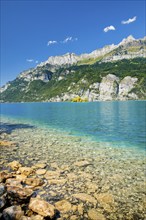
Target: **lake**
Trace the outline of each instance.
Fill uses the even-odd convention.
[[[89,220],[88,216],[91,215],[92,219],[97,219],[120,220],[145,219],[145,209],[146,205],[145,198],[145,141],[146,117],[145,113],[146,107],[146,101],[116,101],[114,102],[74,103],[27,103],[1,104],[1,128],[0,151],[0,170],[10,172],[10,164],[18,163],[24,169],[32,168],[33,173],[28,176],[39,179],[46,182],[41,186],[34,188],[34,193],[46,201],[54,205],[57,202],[64,202],[70,207],[69,212],[61,213],[62,219],[80,219]],[[13,171],[13,177],[22,178],[19,171]]]
[[[68,103],[70,102],[62,103],[25,103],[5,104],[1,104],[1,111],[2,117],[6,117],[10,119],[14,119],[22,123],[26,123],[47,129],[53,128],[62,132],[66,132],[70,135],[80,136],[88,138],[87,140],[91,139],[98,142],[107,142],[114,146],[135,147],[139,149],[144,149],[146,141],[145,137],[146,131],[146,101],[114,101],[112,102],[104,102],[82,103]]]

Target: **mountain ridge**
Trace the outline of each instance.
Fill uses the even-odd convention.
[[[59,56],[49,57],[48,60],[39,64],[35,67],[22,72],[11,82],[9,82],[1,88],[1,102],[22,101],[71,101],[75,96],[80,96],[89,101],[106,100],[116,100],[139,99],[146,99],[146,93],[145,89],[146,83],[146,76],[145,71],[146,67],[145,63],[146,55],[146,37],[140,39],[136,39],[131,35],[126,38],[116,45],[112,44],[99,49],[95,50],[88,54],[77,55],[73,53],[69,53]],[[16,87],[21,96],[16,95]],[[123,91],[123,86],[125,90]]]
[[[136,39],[131,35],[127,36],[129,37],[123,39],[119,44],[115,45],[116,44],[106,45],[102,48],[97,49],[93,51],[90,53],[85,53],[78,55],[77,55],[74,53],[68,53],[61,55],[54,56],[50,56],[47,61],[42,62],[36,66],[42,66],[48,64],[55,65],[70,64],[74,64],[83,59],[96,58],[100,56],[102,56],[106,54],[119,47],[120,46],[127,45],[129,43],[135,42],[135,43],[139,41],[144,41],[146,46],[146,37],[138,39]],[[144,52],[143,56],[146,57],[145,53]],[[146,53],[146,48],[145,51]]]

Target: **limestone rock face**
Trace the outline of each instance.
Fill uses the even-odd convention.
[[[47,61],[41,63],[37,66],[43,66],[47,64],[49,64],[53,66],[69,65],[71,65],[78,62],[80,59],[80,57],[73,53],[69,53],[65,54],[61,56],[53,56],[49,57]]]
[[[119,100],[138,99],[138,96],[134,93],[131,92],[132,89],[135,88],[136,84],[136,82],[139,80],[135,77],[127,76],[121,80],[119,80],[121,79],[113,74],[108,74],[107,76],[103,77],[101,83],[97,82],[90,85],[88,89],[83,92],[79,91],[81,90],[76,91],[76,94],[74,91],[63,94],[59,95],[61,96],[54,97],[48,101],[53,101],[57,102],[64,101],[70,101],[74,98],[78,96],[79,96],[83,99],[87,99],[90,103],[90,101],[94,101],[103,100],[101,101]]]
[[[119,78],[112,74],[108,74],[105,78],[104,76],[100,84],[99,89],[100,97],[99,95],[99,100],[111,100],[116,98],[117,97],[119,88],[117,87],[119,87],[118,82],[119,84]]]
[[[52,219],[54,217],[55,213],[55,207],[47,202],[41,199],[37,198],[31,198],[29,205],[29,210],[30,208],[33,212],[37,213],[42,216],[46,217],[50,217]]]
[[[125,97],[128,97],[130,92],[134,87],[134,86],[138,79],[134,77],[133,79],[131,76],[128,76],[126,77],[122,80],[121,81],[119,85],[119,93],[118,95],[120,99],[121,97],[121,99]]]

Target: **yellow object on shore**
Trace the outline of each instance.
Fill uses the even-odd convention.
[[[82,98],[79,96],[76,97],[71,100],[73,102],[88,102],[88,99],[86,98]]]

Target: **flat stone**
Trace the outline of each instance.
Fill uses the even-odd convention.
[[[31,198],[30,201],[29,205],[29,209],[36,213],[37,213],[42,216],[47,217],[53,218],[55,215],[55,207],[47,202],[39,198]]]
[[[36,168],[44,169],[46,166],[46,164],[45,163],[38,163],[33,166]]]
[[[72,196],[76,198],[77,199],[79,199],[85,202],[90,202],[88,203],[96,204],[97,202],[95,198],[87,194],[83,193],[78,193],[80,194],[73,194]]]
[[[60,174],[60,172],[56,171],[47,171],[45,175],[43,176],[47,179],[54,179],[59,178]]]
[[[64,213],[70,211],[71,209],[71,203],[66,200],[62,200],[55,203],[55,205],[56,209],[59,210],[59,211]]]
[[[21,218],[24,214],[24,213],[21,208],[20,206],[11,206],[3,210],[3,214],[2,212],[4,220],[20,220]]]
[[[100,204],[101,204],[104,209],[105,210],[109,212],[115,212],[116,210],[114,204],[114,199],[112,195],[108,193],[102,193],[98,194],[95,194],[95,197]]]
[[[65,179],[50,179],[52,180],[48,180],[48,184],[51,185],[63,185],[68,181]]]
[[[43,175],[47,172],[46,171],[45,169],[38,169],[37,171],[36,169],[36,174],[39,175]]]
[[[86,186],[90,191],[91,192],[96,192],[94,191],[98,190],[98,185],[94,183],[90,182],[88,182],[87,181]]]
[[[13,161],[9,163],[8,166],[13,170],[18,170],[22,165],[17,161]]]
[[[72,181],[72,180],[76,180],[78,177],[76,174],[72,173],[68,173],[67,176],[68,179]]]
[[[16,175],[16,180],[22,181],[22,182],[26,179],[26,175],[22,174],[18,175]]]
[[[44,181],[42,179],[38,178],[26,178],[24,182],[25,183],[30,186],[35,187],[40,186],[44,184]]]
[[[32,168],[28,167],[20,167],[18,171],[20,171],[18,172],[24,175],[28,176],[33,173],[34,173],[34,170]]]
[[[78,161],[73,164],[76,166],[81,167],[85,167],[89,165],[92,165],[92,163],[88,161],[84,160],[82,161]]]
[[[81,172],[79,176],[80,177],[88,180],[93,178],[93,176],[91,174],[83,172]]]
[[[103,203],[110,204],[114,204],[114,198],[111,194],[107,193],[99,193],[101,194],[96,194],[95,197],[99,203],[100,201],[101,205]]]
[[[59,169],[58,165],[55,161],[54,163],[51,163],[50,165],[52,168]]]
[[[73,214],[70,218],[70,220],[79,220],[78,216],[74,215]]]
[[[106,219],[103,214],[101,214],[95,209],[90,209],[88,212],[88,218],[91,220],[106,220]]]

